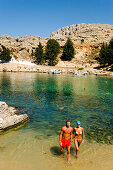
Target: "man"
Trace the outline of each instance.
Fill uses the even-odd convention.
[[[60,136],[60,140],[61,152],[62,155],[64,147],[68,148],[67,149],[67,160],[69,164],[70,152],[70,148],[72,141],[73,133],[73,129],[74,128],[70,127],[70,121],[66,121],[66,126],[63,126],[61,130]]]

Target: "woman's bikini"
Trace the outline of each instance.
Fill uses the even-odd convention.
[[[82,131],[79,132],[77,131],[78,128],[73,129],[75,130],[75,140],[77,140],[78,142],[81,142],[82,141]],[[76,129],[76,130],[75,129]]]

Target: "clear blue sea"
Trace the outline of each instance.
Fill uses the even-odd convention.
[[[55,146],[57,146],[59,136],[61,127],[65,125],[66,120],[70,120],[72,128],[76,126],[76,121],[79,120],[81,121],[81,126],[84,128],[86,141],[91,145],[92,142],[96,142],[98,146],[100,144],[108,145],[112,147],[113,141],[113,77],[103,77],[93,76],[81,77],[77,77],[73,75],[56,75],[32,73],[0,73],[0,101],[5,101],[8,105],[16,107],[22,114],[24,113],[28,114],[29,118],[29,122],[25,126],[20,129],[12,131],[0,136],[1,144],[1,150],[4,154],[8,152],[10,154],[10,149],[8,141],[12,147],[14,145],[18,146],[17,138],[20,145],[21,150],[23,145],[27,142],[24,149],[26,150],[27,145],[31,148],[34,144],[31,145],[31,141],[39,141],[45,146],[47,143],[47,147],[45,150],[49,150],[51,151],[53,139],[55,139]],[[13,153],[17,154],[17,161],[20,153],[18,155],[18,149]],[[51,146],[46,142],[50,140]],[[24,168],[24,163],[19,166]],[[48,154],[52,156],[52,152]],[[40,167],[44,167],[41,164]],[[27,168],[29,169],[29,165]],[[41,169],[38,167],[39,170]]]

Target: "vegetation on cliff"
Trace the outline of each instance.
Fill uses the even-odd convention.
[[[66,61],[71,61],[74,57],[75,49],[74,51],[73,43],[70,38],[68,38],[63,48],[63,52],[61,58],[61,60]]]
[[[11,60],[10,50],[6,48],[6,47],[2,45],[2,51],[0,53],[0,60],[4,62],[7,62]]]
[[[31,54],[32,58],[34,55],[34,59],[37,64],[45,64],[45,63],[52,66],[56,65],[58,61],[57,59],[58,55],[60,52],[60,46],[58,42],[56,41],[58,40],[53,39],[49,39],[46,45],[45,51],[44,49],[43,51],[43,47],[41,43],[39,41],[39,44],[37,48],[36,48],[34,52],[33,49]]]
[[[113,25],[103,24],[74,24],[69,26],[63,27],[52,33],[50,37],[42,37],[35,35],[30,36],[18,37],[15,38],[8,35],[6,35],[0,36],[0,49],[2,49],[1,44],[8,48],[12,53],[14,57],[15,55],[17,59],[21,61],[26,60],[31,61],[35,61],[35,56],[33,53],[31,57],[32,50],[34,54],[36,48],[40,41],[43,47],[43,50],[45,50],[47,43],[48,40],[52,38],[58,41],[61,47],[63,47],[66,42],[68,36],[72,41],[74,43],[74,47],[76,51],[76,55],[72,62],[63,62],[65,63],[69,63],[69,66],[74,61],[73,66],[77,64],[90,64],[91,59],[92,60],[96,60],[94,59],[99,56],[99,53],[102,43],[103,42],[108,44],[111,39],[113,36]],[[62,49],[59,55],[58,60],[62,53]],[[97,46],[99,48],[94,48]],[[40,64],[40,61],[36,61],[39,62]],[[45,63],[48,64],[48,62]]]
[[[109,43],[110,44],[104,43],[103,42],[100,52],[99,57],[96,59],[98,60],[100,64],[107,65],[105,64],[109,65],[113,64],[113,38],[112,38]]]
[[[43,47],[41,43],[39,41],[39,44],[35,51],[34,56],[35,54],[35,59],[37,64],[43,64],[44,62],[44,58]]]
[[[48,60],[48,64],[52,66],[52,65],[56,65],[57,61],[57,57],[60,52],[60,46],[58,42],[54,39],[49,39],[47,43],[46,50],[46,59]]]

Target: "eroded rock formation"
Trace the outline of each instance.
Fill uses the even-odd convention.
[[[101,44],[102,42],[106,42],[108,43],[113,36],[113,25],[105,24],[88,24],[82,23],[84,24],[76,24],[69,26],[63,27],[57,30],[57,32],[53,32],[50,37],[55,39],[59,41],[59,42],[63,42],[64,41],[69,37],[73,40],[74,44],[78,44],[82,43],[89,44]]]
[[[1,102],[0,100],[0,132],[1,132],[8,129],[12,128],[21,124],[22,124],[28,120],[28,118],[27,114],[19,115],[18,111],[13,107],[8,106],[5,102]]]
[[[9,36],[10,35],[5,35],[0,37],[0,44],[5,46],[5,47],[9,48],[14,57],[18,60],[22,60],[33,61],[33,59],[31,55],[32,51],[38,46],[39,42],[41,42],[45,49],[46,44],[48,40],[48,39],[52,38],[57,40],[60,44],[62,46],[64,45],[68,37],[70,37],[72,40],[73,41],[76,53],[74,58],[72,61],[71,65],[91,63],[90,62],[95,59],[95,56],[98,56],[102,43],[105,42],[109,43],[109,42],[113,36],[113,25],[103,24],[74,24],[74,25],[63,27],[59,29],[51,34],[50,37],[44,38],[42,38],[38,36],[30,36],[18,37],[14,38]],[[61,64],[60,60],[60,53],[59,57],[59,61]],[[65,62],[64,65],[66,65]],[[68,65],[70,64],[69,62]],[[1,49],[1,45],[0,47]]]

